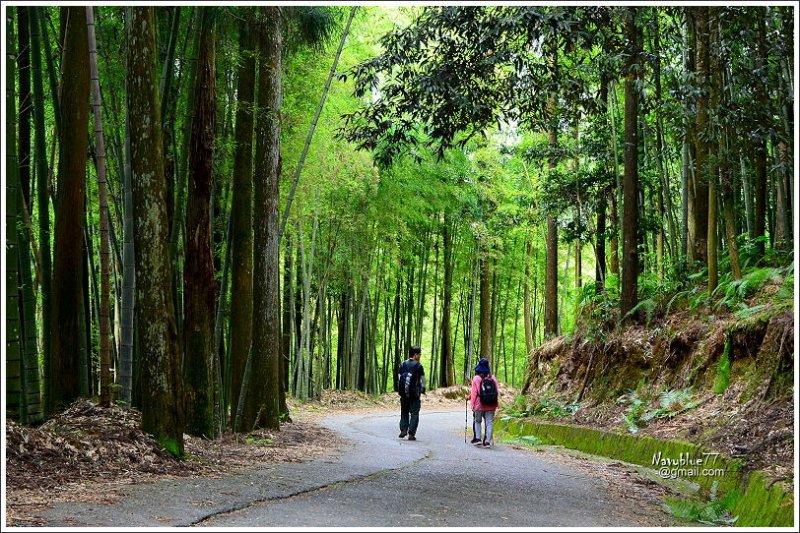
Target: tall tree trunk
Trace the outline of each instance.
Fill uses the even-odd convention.
[[[282,332],[281,330],[282,340],[281,352],[282,366],[282,382],[284,390],[288,391],[291,390],[289,384],[289,374],[291,347],[292,331],[292,315],[291,311],[292,299],[292,286],[293,258],[291,234],[289,234],[285,241],[283,285]]]
[[[466,333],[465,338],[466,353],[464,367],[464,374],[463,378],[464,382],[468,381],[472,366],[478,360],[474,355],[474,341],[475,303],[478,285],[478,262],[476,259],[470,278],[470,296],[465,324],[465,329]]]
[[[781,62],[782,66],[779,82],[782,98],[781,113],[784,138],[784,153],[779,152],[781,163],[781,175],[785,204],[786,238],[785,244],[792,248],[794,233],[793,220],[794,206],[793,202],[794,180],[793,166],[795,149],[790,139],[793,139],[794,126],[793,105],[794,99],[792,73],[789,65],[792,60],[789,49],[788,54]],[[791,12],[784,8],[781,12],[783,22],[782,26],[783,30],[782,34],[787,42],[793,41]]]
[[[755,197],[754,208],[754,237],[759,254],[763,256],[765,251],[764,241],[767,200],[767,137],[769,125],[766,115],[769,104],[769,98],[765,84],[761,78],[755,84],[755,104],[760,111],[759,119],[756,125],[754,148],[754,158],[755,180],[754,193]],[[760,72],[767,67],[766,23],[764,18],[766,11],[764,16],[760,16],[756,22],[757,27],[756,46],[756,68]]]
[[[291,316],[293,323],[293,328],[294,358],[292,362],[291,375],[291,390],[296,397],[298,390],[299,378],[302,359],[302,339],[303,327],[302,322],[303,318],[302,307],[302,269],[301,265],[302,261],[299,243],[299,234],[300,222],[296,221],[295,225],[297,229],[298,241],[295,260],[296,267],[292,273],[295,277],[294,290],[291,295],[291,304],[292,302]]]
[[[189,178],[188,157],[192,123],[195,111],[193,98],[191,92],[196,85],[197,69],[198,58],[201,36],[199,31],[201,10],[195,6],[190,29],[192,43],[188,69],[186,113],[184,118],[182,144],[181,150],[175,154],[176,161],[185,164],[185,169],[176,164],[177,188],[175,195],[175,209],[172,219],[167,221],[170,226],[170,252],[174,267],[173,299],[179,336],[183,339],[183,311],[182,284],[181,251],[185,259],[185,246],[186,234],[184,212],[186,206],[185,193]]]
[[[212,8],[200,7],[200,44],[196,75],[191,133],[189,148],[189,185],[186,212],[186,250],[184,270],[184,347],[183,368],[186,432],[192,435],[212,438],[214,434],[213,415],[213,369],[216,349],[213,338],[216,285],[214,270],[210,229],[211,201],[213,186],[213,148],[216,124],[215,49],[216,25]]]
[[[19,87],[18,140],[18,156],[19,180],[25,206],[30,206],[31,172],[30,156],[31,152],[31,133],[30,128],[32,107],[30,81],[31,79],[28,10],[27,6],[18,6],[16,10],[17,14],[17,51],[17,71]],[[27,255],[27,250],[21,250],[21,255]]]
[[[131,164],[131,134],[129,116],[126,104],[125,121],[125,161],[122,179],[124,217],[123,222],[123,276],[121,302],[121,342],[120,365],[120,398],[128,407],[132,402],[134,337],[135,283],[135,265],[133,203]]]
[[[155,65],[155,26],[153,7],[129,7],[127,88],[131,133],[131,177],[134,211],[134,236],[136,255],[136,321],[140,359],[136,366],[141,397],[142,429],[155,436],[161,445],[176,456],[183,455],[183,440],[184,420],[182,386],[180,375],[180,350],[173,299],[173,267],[169,250],[169,228],[166,215],[166,195],[160,105],[157,92]]]
[[[512,352],[511,386],[515,388],[516,384],[515,378],[516,376],[516,363],[517,359],[516,355],[518,323],[519,315],[520,294],[522,287],[522,279],[518,283],[516,300],[515,301],[514,322]],[[527,357],[523,360],[527,363]]]
[[[52,366],[49,387],[51,394],[47,411],[52,414],[79,396],[80,392],[79,375],[80,371],[79,358],[81,347],[78,315],[75,311],[75,303],[81,301],[82,249],[83,220],[85,197],[85,184],[88,144],[87,126],[88,121],[89,71],[88,41],[85,9],[81,7],[61,7],[61,27],[69,27],[65,35],[61,85],[61,121],[58,181],[59,186],[55,225],[52,313]]]
[[[557,245],[558,239],[556,221],[554,217],[548,216],[546,220],[547,225],[546,244],[547,251],[546,256],[546,281],[544,323],[544,334],[545,338],[549,338],[558,334],[558,304],[557,295],[558,273],[558,250]]]
[[[30,260],[23,254],[19,255],[19,275],[21,304],[19,310],[22,326],[22,345],[23,353],[22,382],[24,394],[22,403],[24,416],[23,423],[36,423],[42,420],[41,388],[39,374],[39,359],[36,322],[36,296],[34,291]],[[24,229],[17,232],[20,250],[24,251],[31,245]],[[19,202],[24,202],[20,191]],[[18,224],[22,226],[22,221],[18,219]]]
[[[623,195],[623,254],[621,300],[621,315],[625,321],[627,314],[637,305],[638,267],[637,233],[638,227],[638,143],[637,126],[639,105],[637,87],[640,75],[640,70],[638,64],[640,52],[640,34],[636,19],[636,8],[629,8],[626,23],[626,40],[629,46],[625,82],[625,141]]]
[[[665,174],[663,148],[663,141],[661,123],[661,108],[662,102],[661,79],[661,50],[658,11],[654,11],[655,15],[653,21],[655,28],[653,35],[653,49],[655,56],[654,82],[655,86],[655,104],[657,108],[655,140],[657,171],[658,177],[656,211],[658,220],[664,221],[666,216],[670,222],[671,220],[665,212],[665,199],[669,194],[667,183],[668,178]],[[656,269],[659,279],[663,279],[665,270],[665,247],[664,228],[663,224],[657,224],[656,230]],[[669,234],[674,235],[672,227]]]
[[[19,133],[18,160],[20,191],[18,202],[19,217],[17,231],[19,250],[20,316],[22,320],[22,351],[23,355],[22,380],[24,394],[22,401],[23,423],[37,422],[41,420],[41,412],[36,315],[36,300],[31,269],[31,248],[35,259],[38,254],[36,250],[30,216],[32,210],[31,193],[31,130],[32,98],[30,85],[31,73],[30,59],[29,8],[20,5],[17,9],[18,51],[17,59],[19,82]]]
[[[355,338],[353,344],[352,372],[353,380],[353,388],[360,391],[365,391],[365,374],[366,352],[364,344],[365,334],[365,327],[366,321],[365,316],[367,305],[369,298],[369,267],[367,267],[362,277],[361,288],[362,293],[355,325]],[[413,314],[412,309],[409,309],[409,315]]]
[[[733,136],[733,125],[727,122],[718,138],[719,178],[721,190],[722,210],[725,223],[725,238],[731,265],[732,278],[738,280],[742,278],[742,274],[739,256],[738,245],[736,239],[737,233],[734,209],[734,181],[732,163],[736,156],[731,148],[730,140]],[[724,89],[728,75],[729,57],[721,58],[721,73],[717,79],[719,95],[722,105],[727,105],[728,99]],[[723,34],[722,21],[718,17],[719,35]]]
[[[308,382],[306,375],[311,362],[310,341],[311,334],[310,319],[310,309],[312,266],[314,259],[314,253],[313,236],[310,254],[306,255],[304,238],[301,221],[298,221],[298,247],[300,254],[300,262],[297,267],[301,278],[301,302],[302,306],[300,336],[301,337],[298,356],[299,370],[297,380],[297,397],[304,401],[308,398]]]
[[[413,262],[409,265],[406,281],[407,294],[405,303],[403,316],[405,320],[404,322],[403,347],[404,345],[403,353],[406,357],[410,352],[410,348],[412,344],[412,337],[411,339],[414,303],[414,276],[415,270]]]
[[[437,352],[438,318],[438,301],[439,251],[439,242],[437,234],[434,241],[434,288],[433,293],[434,297],[433,306],[433,318],[431,338],[430,361],[429,382],[433,388],[437,383],[436,376],[436,370],[435,361],[441,363],[441,358],[437,358]],[[438,213],[436,219],[438,222]],[[377,314],[377,305],[376,307],[376,316]],[[376,289],[376,293],[380,292]]]
[[[539,288],[540,284],[536,274],[539,270],[537,266],[534,273],[533,279],[534,279],[532,299],[531,300],[533,305],[531,317],[532,338],[534,345],[538,339],[537,335],[539,330],[539,324],[541,320],[542,310],[542,304],[539,303]],[[536,254],[535,252],[533,262],[535,266],[538,265],[538,248]],[[531,353],[528,353],[528,357],[530,357]],[[542,338],[543,336],[543,327],[542,329]]]
[[[618,278],[620,273],[619,262],[619,223],[618,206],[620,202],[620,197],[621,181],[619,169],[619,161],[617,141],[616,118],[616,111],[617,105],[613,105],[616,101],[616,84],[613,84],[608,99],[608,113],[612,132],[611,141],[613,156],[614,181],[616,185],[611,195],[611,203],[609,217],[612,233],[610,240],[611,255],[610,260],[610,270],[612,274]]]
[[[51,373],[51,285],[51,261],[48,177],[45,131],[44,104],[44,93],[41,69],[41,57],[39,13],[42,7],[29,7],[29,17],[31,44],[31,63],[33,90],[34,146],[34,157],[37,180],[37,193],[36,197],[39,232],[40,260],[41,325],[42,331],[43,366],[42,382],[44,387],[45,406],[49,405],[49,377]]]
[[[17,116],[15,86],[16,68],[16,52],[14,44],[14,33],[13,10],[7,7],[6,14],[6,127],[6,238],[6,338],[5,361],[6,416],[15,420],[24,420],[23,371],[20,306],[19,305],[17,224],[21,194],[19,187],[19,167],[17,157]]]
[[[717,184],[719,173],[719,163],[718,142],[707,143],[708,157],[708,223],[707,246],[708,272],[708,291],[711,295],[718,285],[717,231]],[[719,34],[718,27],[719,8],[710,6],[708,20],[709,26],[708,30],[709,62],[710,72],[706,79],[710,94],[709,105],[711,113],[717,114],[719,102],[719,86],[720,69],[719,52],[716,48]],[[722,136],[716,129],[708,138],[715,139]]]
[[[691,105],[691,95],[686,100],[685,137],[684,153],[685,179],[682,192],[684,203],[685,250],[687,267],[697,259],[694,240],[695,236],[695,201],[696,193],[695,184],[699,173],[696,158],[696,115],[696,107]],[[686,55],[684,59],[685,74],[690,77],[695,75],[696,65],[697,38],[695,9],[688,7],[683,10],[686,18]]]
[[[561,289],[560,294],[560,303],[559,307],[563,309],[565,307],[565,303],[566,293],[568,289],[568,278],[570,271],[570,263],[572,256],[572,252],[573,242],[569,242],[567,246],[566,260],[565,263],[563,273],[560,278],[562,291]]]
[[[491,309],[492,295],[491,281],[492,275],[491,260],[487,255],[488,251],[482,249],[480,260],[480,301],[479,318],[480,340],[480,357],[488,359],[491,365],[493,361],[493,343]]]
[[[606,213],[607,197],[610,192],[606,189],[600,193],[597,203],[596,214],[597,219],[596,224],[596,241],[595,254],[596,258],[595,279],[596,291],[599,293],[605,291],[606,267],[606,241],[605,237],[606,229]]]
[[[280,313],[278,267],[279,253],[278,214],[280,163],[281,52],[281,7],[263,7],[259,9],[260,16],[258,93],[255,137],[256,160],[262,162],[254,168],[254,210],[260,214],[254,218],[254,253],[253,310],[253,372],[248,393],[248,404],[251,408],[245,410],[245,422],[247,430],[254,426],[275,429],[279,429],[279,388],[281,384],[279,373]]]
[[[547,227],[546,246],[546,281],[545,304],[545,338],[558,335],[558,303],[557,296],[558,274],[558,240],[556,220],[553,215],[547,215],[546,220]],[[555,171],[557,164],[555,153],[558,146],[558,117],[556,113],[557,95],[553,92],[548,99],[548,119],[550,123],[548,131],[548,143],[552,154],[549,158],[548,166],[551,172]],[[550,62],[552,70],[553,83],[558,75],[557,50],[557,45],[553,43]]]
[[[393,326],[395,343],[394,341],[393,374],[393,390],[397,390],[398,385],[397,380],[397,370],[402,362],[401,351],[400,323],[401,317],[401,298],[402,260],[401,260],[398,269],[395,289],[394,310],[393,312],[394,322]]]
[[[595,271],[595,288],[598,293],[605,291],[606,269],[606,241],[607,199],[610,192],[610,188],[602,190],[598,196],[596,207]],[[598,103],[602,111],[607,115],[608,109],[608,75],[601,75],[598,99]]]
[[[346,281],[346,286],[341,290],[337,324],[337,364],[336,389],[343,389],[349,388],[350,384],[349,376],[346,370],[349,366],[348,360],[350,332],[350,298],[349,277]]]
[[[792,201],[794,148],[789,139],[793,139],[793,129],[794,125],[792,105],[794,101],[788,64],[788,57],[781,60],[782,67],[779,79],[779,84],[782,103],[781,108],[781,123],[783,127],[783,134],[778,146],[779,171],[778,184],[779,199],[781,203],[780,217],[783,233],[779,238],[776,230],[776,244],[778,248],[784,251],[792,248],[793,240],[793,205]],[[784,36],[788,37],[787,41],[791,42],[792,38],[791,18],[785,9],[782,13]]]
[[[574,119],[573,137],[576,148],[576,152],[573,164],[573,170],[576,182],[576,204],[575,223],[578,228],[582,228],[582,204],[580,174],[580,156],[577,150],[580,141],[579,132],[579,125],[580,113]],[[581,288],[582,284],[582,253],[583,243],[579,234],[575,242],[575,259],[574,272],[575,278],[574,280],[576,288]]]
[[[789,236],[789,225],[787,219],[787,210],[788,199],[786,191],[788,158],[787,153],[787,144],[781,141],[777,145],[779,165],[780,170],[775,177],[776,194],[775,195],[775,219],[774,248],[777,250],[788,250],[790,241]]]
[[[82,297],[80,304],[79,326],[81,342],[81,348],[79,358],[79,365],[80,369],[79,382],[80,395],[86,397],[93,395],[91,376],[93,359],[92,354],[92,302],[90,288],[90,272],[92,278],[94,273],[92,238],[90,234],[88,220],[88,213],[84,212],[83,221],[83,231]],[[89,203],[85,200],[84,206],[85,210]]]
[[[89,51],[89,57],[92,91],[92,104],[94,119],[96,158],[100,217],[100,253],[101,265],[100,324],[99,328],[100,338],[100,366],[101,393],[100,403],[104,406],[109,406],[111,401],[110,382],[110,366],[111,362],[109,338],[110,334],[110,316],[109,312],[110,282],[110,249],[108,200],[106,184],[106,168],[105,147],[102,123],[101,97],[97,59],[97,53],[93,7],[87,6],[86,11]]]
[[[525,335],[526,359],[533,352],[534,346],[533,327],[531,303],[531,293],[530,289],[531,277],[531,260],[533,245],[533,236],[527,236],[525,246],[525,262],[523,288],[523,318]]]
[[[695,146],[695,170],[693,187],[688,188],[691,199],[690,208],[689,243],[690,253],[689,259],[699,261],[704,265],[708,264],[707,244],[708,234],[714,229],[709,226],[708,215],[709,182],[708,161],[708,144],[707,140],[708,109],[709,43],[708,6],[694,8],[696,52],[695,67],[696,82],[701,89],[695,99],[696,113],[694,142]]]
[[[426,291],[427,285],[430,244],[430,232],[424,240],[423,251],[420,260],[420,269],[419,284],[415,322],[414,345],[420,345],[422,340],[423,317],[426,301]]]
[[[162,113],[162,118],[164,122],[163,137],[165,160],[165,176],[167,188],[167,210],[168,222],[172,223],[174,212],[174,195],[175,165],[169,160],[174,160],[176,154],[170,152],[169,147],[173,145],[174,125],[168,112],[171,99],[172,76],[175,60],[175,51],[177,43],[181,6],[176,6],[170,9],[170,29],[167,39],[167,49],[160,77],[159,91]]]

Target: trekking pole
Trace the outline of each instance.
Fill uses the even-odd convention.
[[[468,399],[469,398],[465,397],[465,423],[464,436],[465,444],[467,441],[467,421],[468,403]]]

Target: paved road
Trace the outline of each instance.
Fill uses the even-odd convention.
[[[125,488],[120,502],[109,505],[87,504],[56,504],[43,515],[51,525],[138,526],[291,527],[295,526],[326,527],[346,526],[397,527],[475,527],[638,526],[663,524],[663,517],[631,512],[624,500],[606,490],[599,480],[562,464],[541,460],[533,454],[501,444],[487,450],[464,443],[464,411],[427,411],[423,408],[417,442],[398,439],[397,414],[339,415],[323,423],[349,440],[349,445],[329,456],[299,464],[279,464],[244,474],[215,479],[171,480]]]

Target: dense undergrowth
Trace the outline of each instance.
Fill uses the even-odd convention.
[[[760,496],[733,495],[732,487],[711,498],[665,502],[671,513],[695,521],[722,525],[734,523],[730,510],[732,500],[738,509],[753,506],[746,514],[757,521],[758,498],[775,490],[776,505],[783,505],[783,490],[790,490],[793,479],[794,287],[794,263],[750,265],[746,255],[740,280],[724,274],[713,291],[708,292],[704,272],[680,278],[673,273],[660,279],[643,275],[640,285],[640,302],[632,311],[630,324],[621,328],[616,280],[610,277],[601,293],[593,286],[584,287],[576,327],[569,335],[551,339],[531,354],[522,394],[503,407],[504,420],[536,424],[565,425],[639,438],[656,438],[663,442],[684,442],[723,454],[738,465],[744,480],[755,474]],[[544,441],[540,433],[514,436],[521,442],[536,445]],[[553,442],[574,437],[556,432]],[[619,453],[605,447],[601,453]]]

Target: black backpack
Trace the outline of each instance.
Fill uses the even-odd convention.
[[[479,390],[480,403],[485,406],[489,406],[496,405],[498,401],[498,391],[494,380],[487,377],[481,379]]]
[[[414,398],[420,395],[417,390],[417,379],[413,370],[413,367],[405,362],[400,367],[398,375],[398,392],[401,397],[406,398]]]

